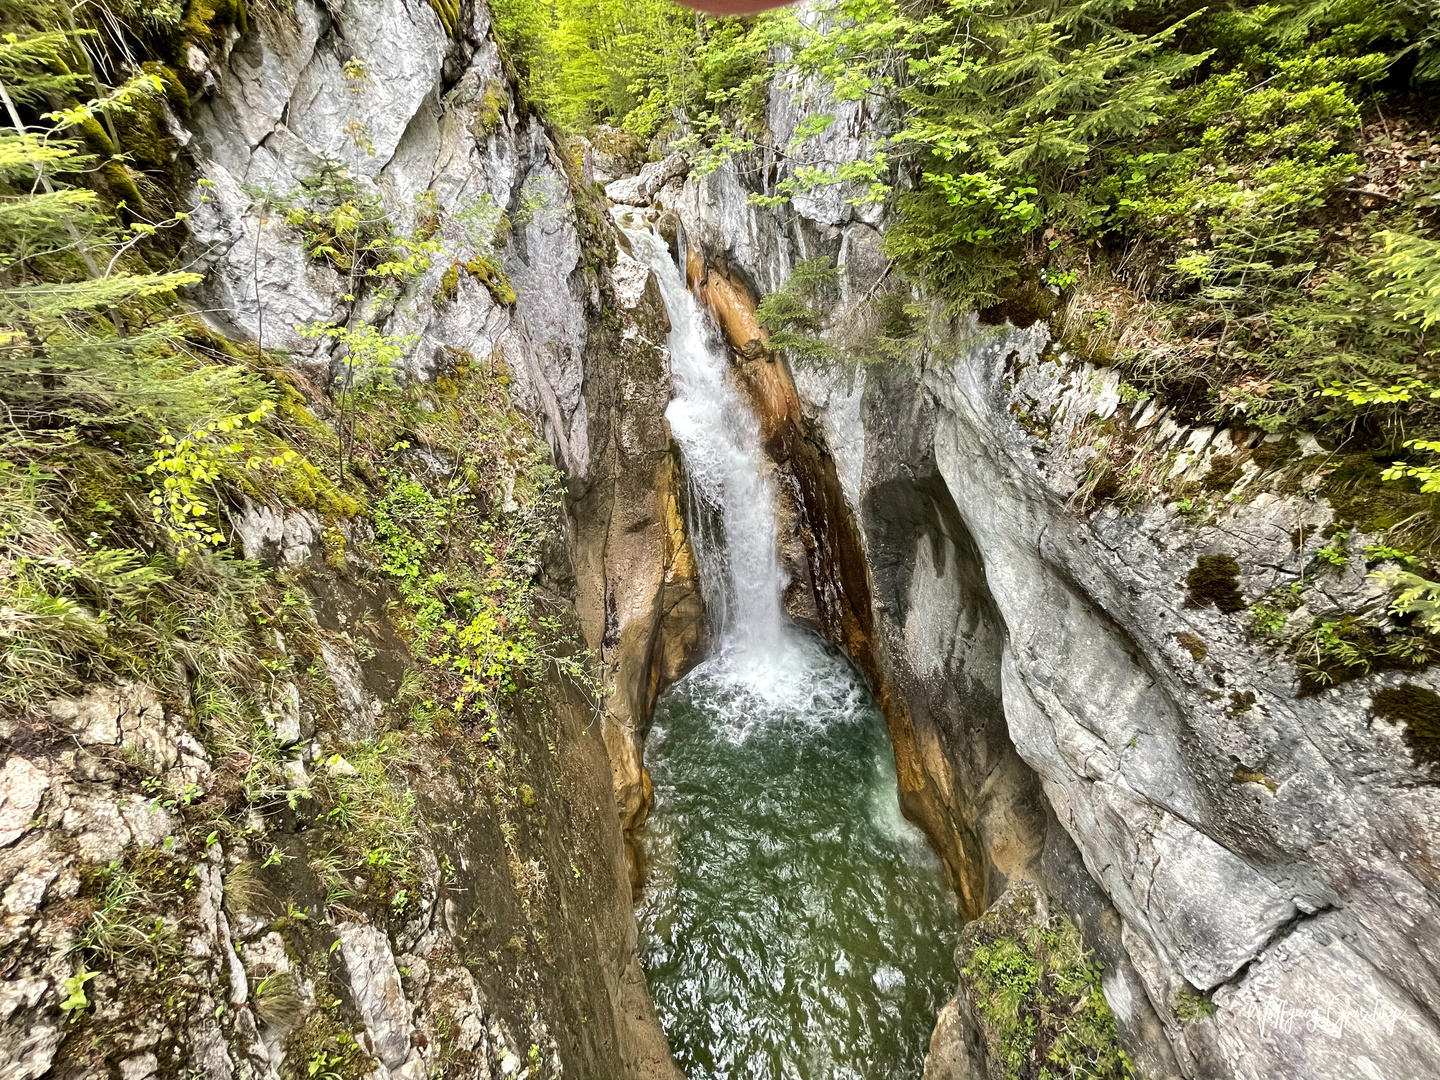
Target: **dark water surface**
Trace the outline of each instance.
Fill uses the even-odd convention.
[[[878,707],[847,660],[817,640],[791,628],[779,644],[747,652],[733,645],[695,670],[660,701],[645,753],[657,794],[645,841],[653,868],[642,915],[643,959],[659,1015],[687,1080],[914,1080],[919,1077],[937,1011],[954,990],[953,948],[960,924],[942,869],[917,830],[899,815],[893,754]]]

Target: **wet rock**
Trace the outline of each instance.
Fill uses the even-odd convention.
[[[578,612],[587,642],[599,653],[613,691],[605,698],[602,731],[611,766],[615,798],[623,826],[630,831],[643,822],[654,800],[640,747],[657,696],[697,660],[705,629],[696,568],[683,522],[683,479],[663,414],[670,398],[669,357],[666,341],[671,326],[651,270],[621,250],[617,255],[614,278],[620,323],[613,361],[595,367],[586,380],[596,424],[590,428],[591,485],[576,505],[576,572],[581,584]],[[634,848],[630,849],[632,882],[639,885],[640,869]]]
[[[637,175],[622,178],[609,183],[605,187],[606,196],[613,202],[633,206],[648,205],[659,191],[668,183],[685,175],[689,168],[688,160],[682,154],[672,154],[660,161],[648,163],[642,167]]]
[[[964,1025],[960,1017],[958,1001],[952,998],[942,1008],[938,1016],[924,1065],[923,1080],[984,1080],[986,1075],[982,1067],[972,1063],[972,1048],[966,1041],[968,1034],[973,1040],[975,1028]]]

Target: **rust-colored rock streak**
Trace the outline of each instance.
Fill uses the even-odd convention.
[[[665,341],[669,326],[663,303],[652,280],[636,308],[623,312],[642,332],[623,336],[605,361],[596,363],[586,385],[591,401],[591,481],[574,501],[575,570],[579,583],[577,605],[588,646],[599,654],[606,686],[601,729],[611,763],[617,807],[626,836],[632,883],[638,889],[643,875],[632,834],[645,820],[654,802],[651,782],[642,758],[642,743],[658,695],[698,660],[704,644],[704,611],[694,560],[684,526],[684,491],[678,453],[672,446],[664,414],[670,391],[664,351],[652,343]]]
[[[763,446],[795,494],[802,541],[806,549],[811,590],[821,632],[843,647],[864,674],[883,711],[895,753],[902,811],[923,829],[946,866],[966,918],[977,918],[988,905],[986,859],[976,829],[958,798],[950,760],[933,722],[917,725],[903,697],[891,690],[880,654],[883,645],[876,636],[870,586],[860,534],[843,494],[832,457],[809,432],[791,374],[783,359],[769,350],[765,333],[756,320],[756,298],[744,284],[692,251],[687,264],[688,276],[715,317],[733,353],[742,386],[760,420]]]

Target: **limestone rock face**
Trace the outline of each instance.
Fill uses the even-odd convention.
[[[240,40],[214,64],[215,90],[195,108],[192,130],[197,176],[213,186],[197,189],[192,231],[198,267],[207,271],[202,306],[232,336],[290,350],[323,388],[342,370],[328,343],[299,334],[305,324],[348,322],[356,316],[346,278],[327,263],[310,257],[280,208],[327,167],[344,166],[359,195],[375,199],[402,228],[411,228],[430,200],[448,213],[432,240],[440,246],[428,272],[379,319],[382,332],[416,339],[408,362],[415,376],[431,375],[443,357],[459,355],[508,363],[518,403],[542,416],[560,464],[583,475],[588,451],[581,357],[591,320],[579,236],[563,162],[538,119],[520,117],[489,28],[488,10],[478,4],[463,40],[451,39],[426,0],[355,0],[340,7],[300,0],[291,13]],[[516,290],[509,305],[465,266],[480,256],[498,258]],[[501,253],[494,230],[503,210],[514,224]],[[439,300],[444,274],[456,267],[455,295]]]
[[[574,505],[579,611],[588,643],[600,656],[609,690],[603,702],[603,730],[613,772],[616,802],[627,833],[643,823],[654,800],[643,762],[642,741],[658,694],[697,661],[706,635],[696,566],[684,526],[684,487],[679,458],[663,414],[670,398],[670,357],[665,343],[670,325],[659,290],[648,268],[618,249],[612,276],[619,329],[585,380],[587,414],[593,417],[588,452],[593,467]],[[636,848],[629,848],[633,883],[638,887],[643,877]]]
[[[482,4],[467,5],[452,35],[426,0],[299,1],[268,6],[249,31],[187,61],[206,86],[177,137],[193,170],[192,256],[205,275],[194,305],[226,335],[289,357],[287,374],[322,415],[345,365],[306,324],[368,325],[411,342],[396,380],[426,381],[464,360],[509,375],[510,396],[548,442],[566,481],[573,526],[534,572],[554,620],[589,636],[612,687],[600,725],[587,690],[556,679],[517,704],[510,737],[529,766],[506,821],[455,765],[484,734],[465,732],[449,750],[416,737],[402,757],[401,809],[379,804],[414,868],[403,898],[375,903],[362,869],[389,856],[375,847],[359,856],[316,844],[317,791],[355,791],[354,811],[376,773],[375,740],[405,728],[402,677],[413,660],[381,596],[356,580],[342,541],[367,538],[364,515],[339,522],[273,494],[244,499],[232,519],[242,553],[290,579],[315,619],[302,643],[266,623],[262,661],[241,656],[269,703],[262,717],[234,717],[201,697],[203,672],[178,671],[172,687],[99,681],[0,725],[0,1078],[294,1077],[326,1070],[375,1080],[533,1075],[678,1080],[638,964],[631,869],[613,799],[635,825],[650,799],[637,744],[657,692],[692,662],[704,626],[683,519],[684,489],[662,416],[669,392],[663,305],[647,273],[616,262],[606,228],[539,118],[518,109]],[[402,234],[431,228],[432,265],[396,296],[355,302],[347,275],[307,250],[306,238],[284,213],[303,185],[344,166],[356,197],[374,204]],[[84,965],[108,954],[142,956],[154,977],[127,982]],[[418,447],[407,464],[417,472],[448,465]],[[225,725],[253,721],[240,740]]]
[[[306,1033],[348,1031],[376,1080],[421,1080],[445,1061],[453,1076],[509,1075],[504,1063],[542,1052],[551,1071],[603,1069],[607,1075],[673,1079],[676,1075],[638,968],[628,875],[619,829],[607,805],[611,785],[603,743],[585,734],[590,714],[579,697],[558,692],[536,716],[535,751],[554,745],[569,796],[595,808],[570,843],[528,835],[507,838],[487,814],[470,820],[452,842],[442,836],[472,808],[471,798],[443,775],[444,760],[430,760],[432,780],[419,803],[421,882],[406,919],[390,921],[355,895],[344,905],[307,868],[334,855],[308,849],[305,831],[274,829],[257,845],[214,817],[197,832],[194,808],[234,780],[187,716],[163,706],[151,686],[124,683],[94,685],[12,728],[0,777],[0,946],[10,963],[0,989],[0,1075],[26,1078],[95,1076],[108,1060],[125,1076],[149,1077],[162,1067],[208,1078],[293,1075],[307,1066]],[[477,913],[512,927],[527,923],[506,865],[507,853],[531,866],[583,867],[588,884],[561,907],[558,898],[544,900],[550,928],[567,936],[559,956],[517,965],[533,981],[520,1000],[510,999],[517,968],[470,957],[466,947],[484,930]],[[139,987],[85,972],[84,958],[100,947],[134,949],[164,970],[165,1012]],[[67,1041],[76,988],[84,990],[81,1015],[111,1035],[104,1043]],[[577,1051],[576,1028],[583,1013],[606,1034],[607,1045]],[[148,892],[94,891],[93,882],[134,882],[146,872]],[[322,749],[296,747],[293,764],[323,772]],[[442,900],[440,862],[459,869]],[[333,756],[334,774],[354,778],[355,768]],[[559,805],[557,790],[541,787],[542,804]],[[166,1022],[167,1016],[189,1017],[183,1033]],[[306,790],[295,805],[314,807]]]
[[[1203,480],[1214,462],[1249,461],[1257,435],[1185,425],[1145,402],[1123,403],[1116,374],[1063,353],[1044,324],[986,326],[972,320],[945,347],[908,365],[798,370],[789,379],[798,401],[784,410],[833,471],[842,504],[807,524],[830,538],[809,544],[812,575],[846,561],[834,538],[858,530],[857,565],[844,567],[850,596],[869,623],[868,656],[846,641],[884,706],[896,749],[904,808],[936,842],[972,917],[1024,880],[1076,920],[1105,969],[1104,986],[1128,1052],[1144,1076],[1440,1076],[1440,851],[1440,786],[1370,705],[1377,691],[1406,682],[1434,691],[1440,683],[1433,671],[1374,674],[1304,694],[1293,658],[1251,636],[1243,615],[1194,600],[1186,581],[1202,556],[1234,557],[1244,604],[1295,581],[1333,518],[1323,498],[1263,492],[1253,463],[1209,515],[1187,515],[1176,502],[1122,509],[1094,497],[1096,427],[1116,424],[1170,476]],[[758,155],[664,189],[655,197],[678,213],[695,262],[758,296],[782,286],[796,260],[827,254],[839,264],[840,311],[880,285],[888,269],[877,242],[886,222],[828,195],[774,212],[746,204],[750,191],[788,173]],[[1349,562],[1308,583],[1307,616],[1372,609],[1381,599],[1360,558],[1367,538],[1351,537]],[[770,119],[778,141],[815,92],[805,85],[771,86]],[[812,142],[816,156],[845,161],[867,128],[841,123]],[[984,1075],[937,1032],[936,1076]],[[965,1029],[964,1011],[941,1018],[941,1032]],[[734,340],[742,375],[755,364]]]

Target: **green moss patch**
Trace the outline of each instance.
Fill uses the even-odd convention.
[[[1431,506],[1434,498],[1421,495],[1415,481],[1386,482],[1381,477],[1397,456],[1407,456],[1404,450],[1387,449],[1374,453],[1348,454],[1334,459],[1334,468],[1326,477],[1321,491],[1335,511],[1337,522],[1356,526],[1367,533],[1384,533]]]
[[[1372,712],[1380,718],[1403,727],[1403,739],[1418,761],[1432,768],[1440,767],[1440,694],[1411,683],[1404,683],[1397,687],[1384,689],[1375,694],[1371,704]]]
[[[1232,776],[1232,782],[1237,784],[1252,783],[1263,785],[1273,794],[1278,790],[1279,783],[1262,771],[1252,770],[1237,766]]]
[[[1243,474],[1244,456],[1237,454],[1223,454],[1214,456],[1201,483],[1203,489],[1213,491],[1227,491],[1237,483]]]
[[[1100,967],[1086,950],[1078,927],[1064,915],[1040,920],[1033,897],[1025,893],[1005,899],[965,929],[961,943],[962,977],[969,987],[980,1022],[980,1032],[993,1075],[1012,1080],[1057,1080],[1078,1076],[1109,1080],[1133,1077],[1133,1068],[1120,1047],[1115,1020],[1100,987]]]
[[[465,268],[468,273],[485,285],[495,303],[504,306],[513,306],[517,300],[517,295],[508,276],[495,260],[483,256],[466,262]]]
[[[1222,612],[1229,613],[1238,612],[1246,606],[1244,598],[1239,589],[1239,564],[1232,555],[1222,554],[1199,556],[1195,566],[1187,573],[1186,584],[1189,591],[1188,607],[1201,608],[1212,605]]]
[[[1203,662],[1208,655],[1208,647],[1203,640],[1191,632],[1186,631],[1174,634],[1177,642],[1188,651],[1196,663]]]

